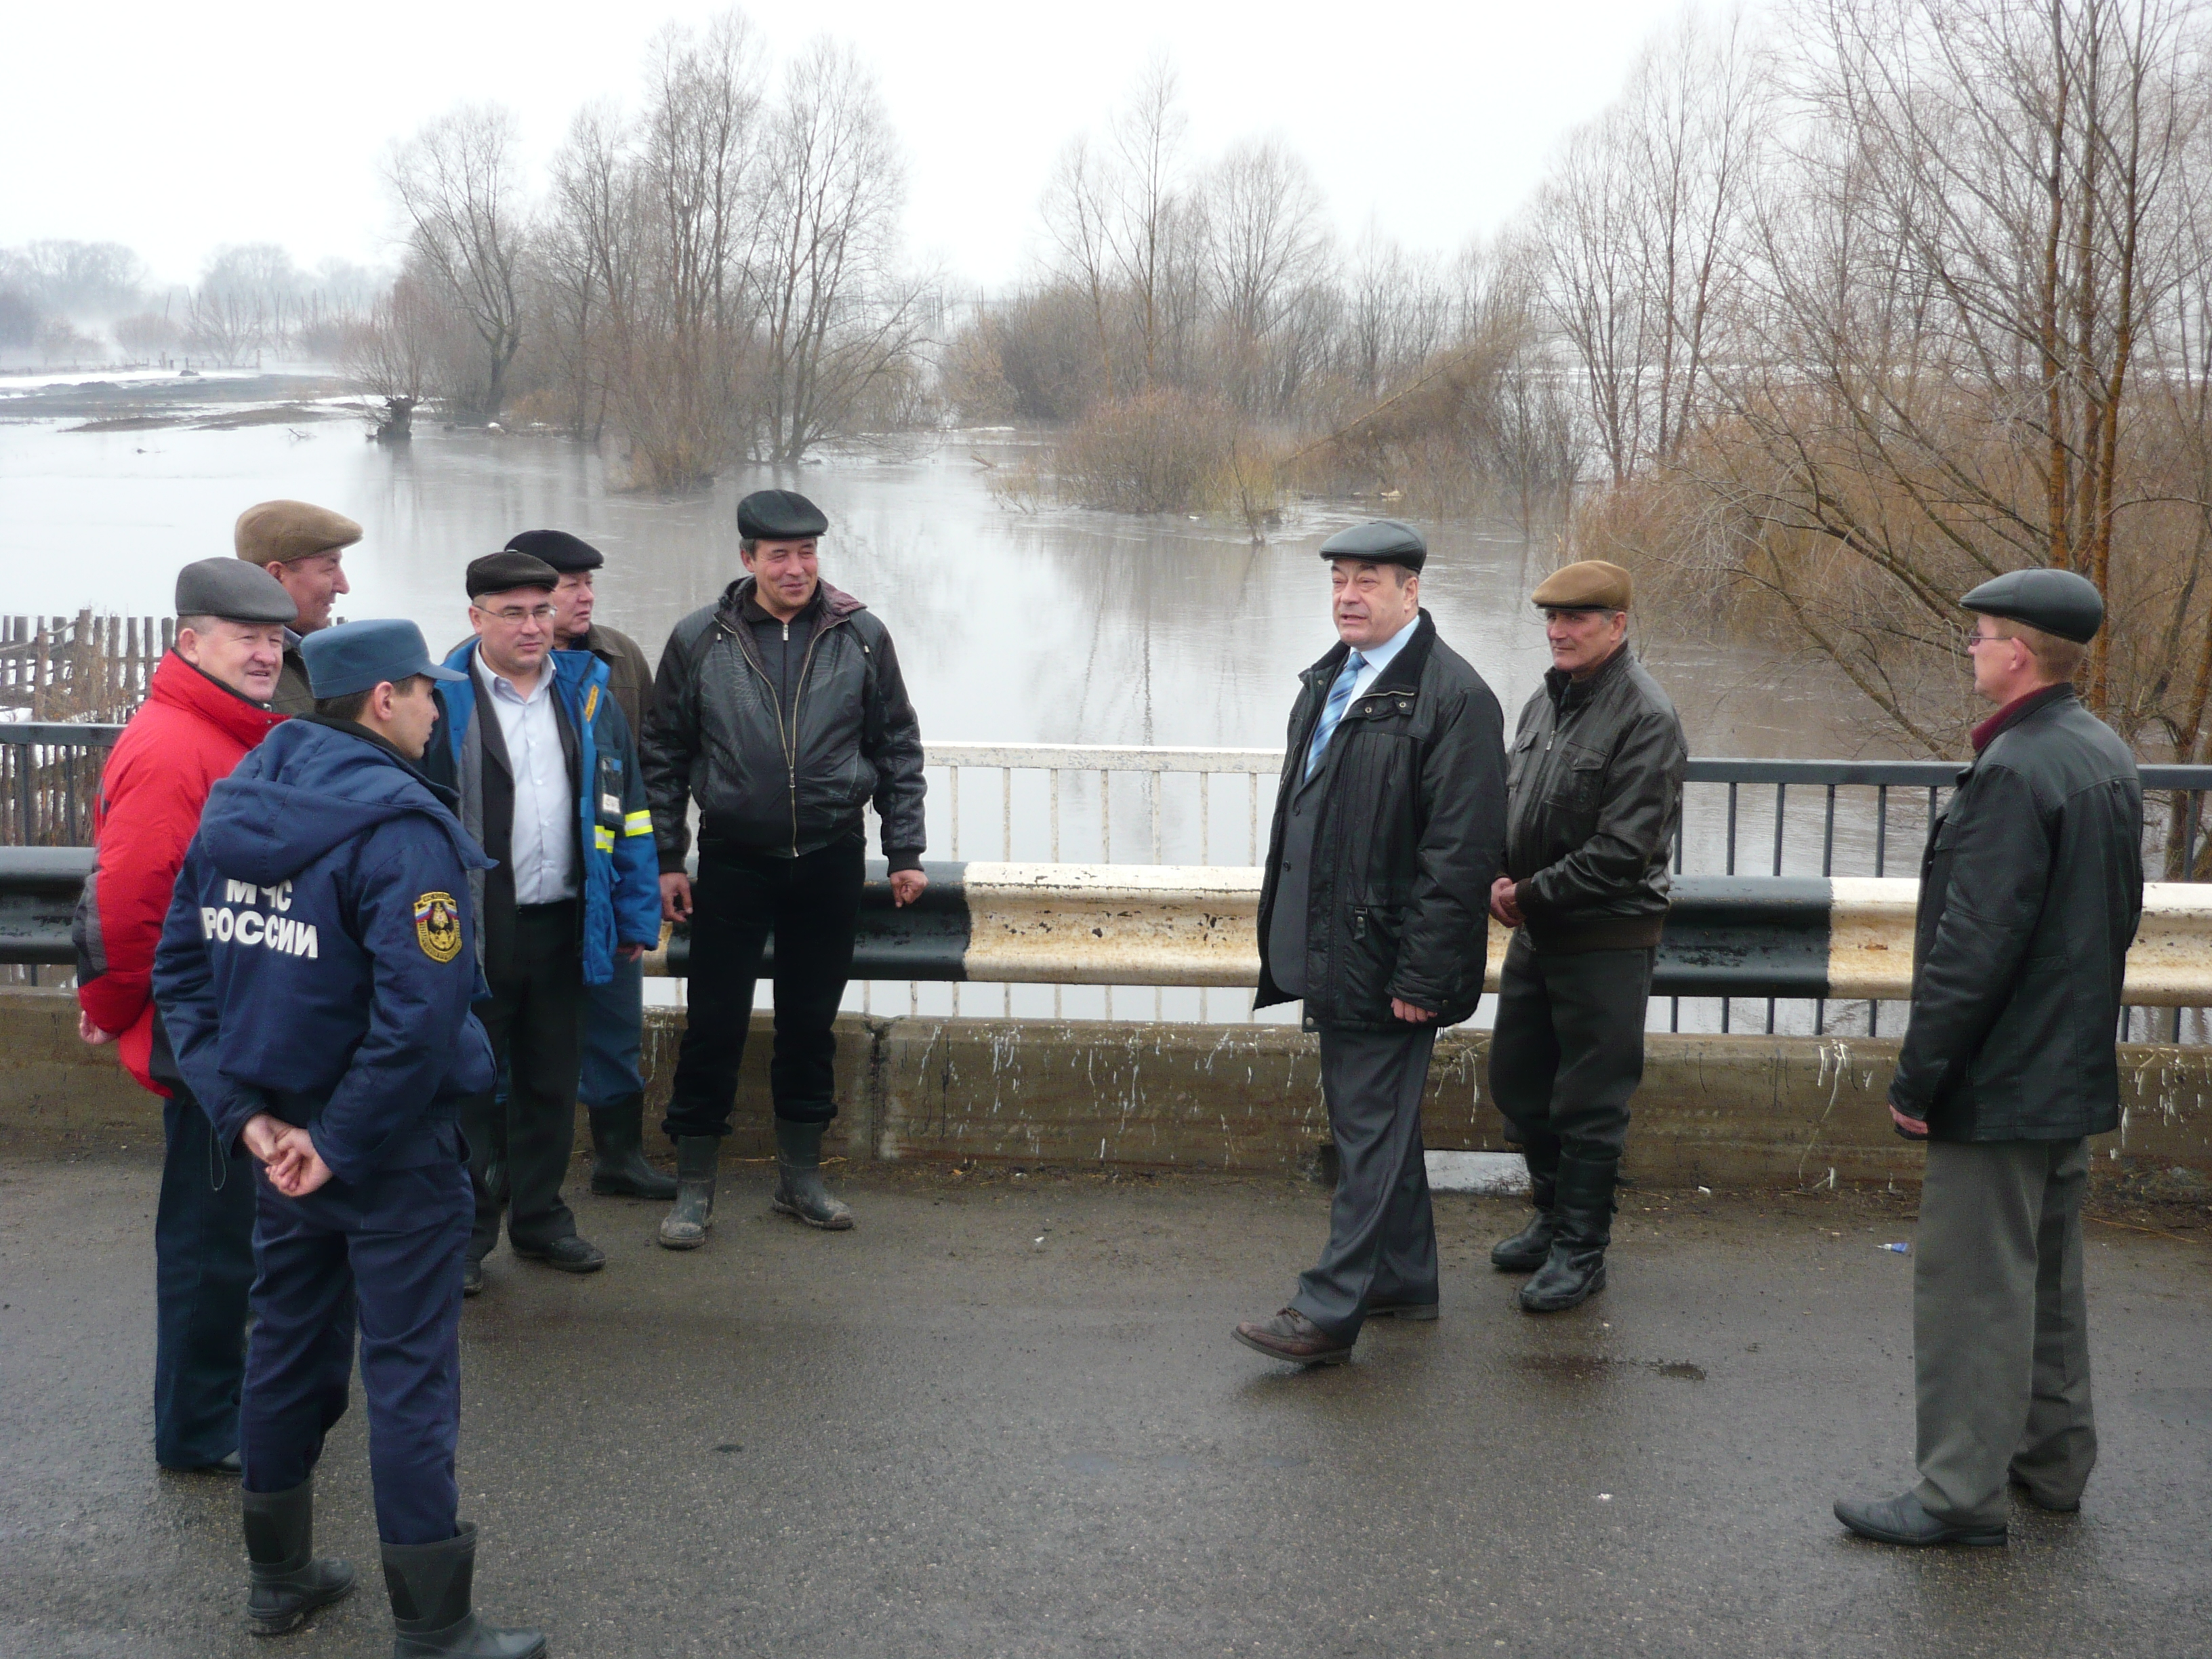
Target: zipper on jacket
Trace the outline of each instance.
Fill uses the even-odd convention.
[[[792,833],[792,857],[799,857],[799,830],[796,796],[796,753],[799,714],[815,651],[823,635],[847,619],[843,617],[826,617],[811,635],[802,666],[801,683],[794,699],[793,716],[788,728],[785,727],[779,690],[769,678],[763,665],[756,663],[735,629],[718,617],[717,622],[730,635],[747,663],[763,680],[776,717],[780,746],[787,759],[787,793],[790,803]],[[785,641],[788,640],[788,620],[781,623]]]

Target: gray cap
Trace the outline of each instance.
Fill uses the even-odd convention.
[[[1423,568],[1428,550],[1420,533],[1409,525],[1395,520],[1379,520],[1340,532],[1324,543],[1319,551],[1323,559],[1348,558],[1364,562],[1400,564],[1419,573]]]
[[[244,562],[234,557],[211,557],[187,565],[179,572],[175,586],[175,614],[179,616],[210,616],[246,623],[293,623],[299,607],[280,582],[260,566]]]
[[[2094,585],[2081,575],[2063,569],[2039,567],[2012,571],[1978,586],[1963,597],[1960,605],[1968,611],[2008,619],[2077,643],[2087,643],[2096,635],[2104,619],[2105,604]]]

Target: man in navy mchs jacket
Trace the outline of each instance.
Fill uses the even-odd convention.
[[[475,1526],[459,1522],[455,1473],[462,1266],[473,1212],[458,1106],[493,1081],[490,1046],[470,1003],[483,993],[469,907],[469,876],[489,860],[416,765],[436,715],[432,682],[454,676],[434,665],[412,623],[371,621],[319,631],[302,642],[315,713],[289,722],[212,792],[179,876],[155,963],[155,993],[182,1073],[225,1148],[241,1143],[258,1162],[253,1314],[241,1411],[243,1521],[251,1566],[248,1617],[259,1633],[281,1633],[354,1588],[351,1567],[313,1555],[313,1473],[329,1429],[345,1412],[357,1322],[382,1562],[398,1632],[395,1654],[528,1659],[546,1650],[540,1633],[484,1626],[471,1610]]]

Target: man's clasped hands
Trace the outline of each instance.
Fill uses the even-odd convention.
[[[307,1128],[286,1123],[266,1112],[248,1120],[240,1136],[248,1152],[264,1166],[267,1177],[278,1192],[289,1198],[300,1198],[319,1188],[332,1178],[332,1171],[317,1153]]]

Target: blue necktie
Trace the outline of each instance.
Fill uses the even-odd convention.
[[[1364,658],[1356,650],[1351,653],[1334,685],[1310,747],[1305,778],[1309,779],[1318,767],[1334,732],[1351,700],[1357,678],[1366,665]]]

